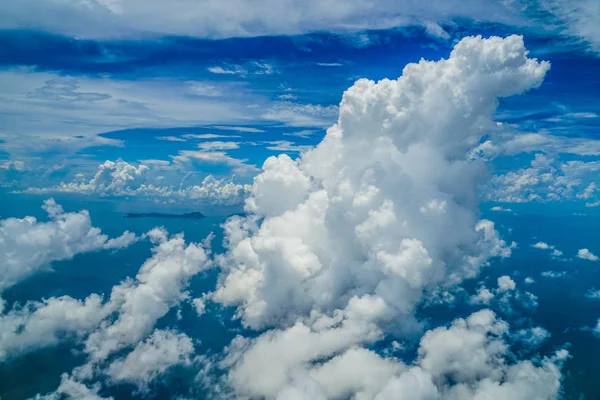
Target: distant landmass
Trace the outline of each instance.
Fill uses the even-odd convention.
[[[128,213],[123,216],[126,218],[160,218],[183,219],[200,219],[205,218],[205,215],[199,212],[194,212],[183,214],[179,214],[157,213],[154,212],[150,213]]]

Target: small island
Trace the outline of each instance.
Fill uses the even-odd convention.
[[[183,219],[202,219],[206,216],[199,212],[194,212],[183,214],[178,214],[158,213],[153,212],[149,213],[128,213],[123,216],[126,218],[160,218]]]

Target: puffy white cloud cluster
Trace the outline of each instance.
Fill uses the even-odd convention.
[[[129,279],[113,287],[109,299],[104,302],[101,296],[94,294],[82,301],[66,296],[14,306],[11,310],[0,310],[0,362],[40,348],[55,345],[62,340],[78,339],[83,345],[83,349],[88,358],[87,363],[75,369],[71,375],[65,375],[60,387],[49,398],[53,398],[62,394],[78,399],[96,396],[98,387],[84,385],[88,381],[92,382],[102,376],[108,377],[110,382],[131,382],[144,391],[153,379],[171,366],[189,364],[195,347],[188,336],[169,330],[154,330],[155,323],[188,296],[187,287],[191,278],[212,265],[204,245],[185,242],[182,234],[170,236],[162,229],[154,229],[146,234],[155,244],[153,254],[141,267],[135,279]]]
[[[66,296],[44,300],[40,302],[30,302],[22,307],[17,307],[4,314],[0,311],[0,362],[46,347],[53,346],[64,340],[75,338],[82,338],[92,330],[96,328],[105,317],[111,312],[111,308],[103,305],[101,297],[94,294],[82,301]]]
[[[540,345],[551,336],[549,332],[545,329],[541,327],[535,327],[527,329],[521,329],[510,336],[514,340],[519,341],[530,348],[534,348]]]
[[[120,159],[115,162],[108,160],[98,166],[97,172],[91,179],[86,180],[83,174],[78,174],[74,180],[66,183],[62,182],[56,186],[44,188],[30,188],[25,192],[38,194],[57,193],[64,193],[93,194],[101,196],[136,196],[194,200],[219,205],[229,205],[242,204],[248,193],[251,186],[238,184],[230,180],[218,179],[211,175],[206,176],[201,184],[175,187],[162,184],[163,176],[158,176],[149,166],[144,164],[134,165]]]
[[[508,365],[504,360],[508,350],[500,338],[508,328],[488,310],[458,321],[450,328],[440,328],[427,333],[421,343],[420,358],[413,368],[382,357],[362,347],[390,335],[400,335],[421,329],[414,310],[427,299],[452,290],[464,279],[474,277],[491,257],[508,257],[512,249],[500,239],[491,221],[479,220],[477,187],[482,184],[487,171],[482,160],[473,160],[469,153],[494,125],[492,118],[501,97],[517,94],[540,85],[550,64],[528,58],[521,36],[503,38],[468,37],[458,43],[448,59],[407,65],[398,80],[359,80],[343,94],[337,124],[328,129],[325,140],[295,161],[284,155],[266,160],[262,173],[256,177],[246,206],[249,216],[232,218],[225,225],[227,252],[218,259],[222,272],[212,300],[237,308],[237,316],[251,329],[275,328],[252,340],[239,338],[233,342],[223,366],[230,369],[228,380],[240,396],[280,399],[328,398],[387,399],[402,393],[415,399],[456,399],[479,398],[487,393],[493,398],[555,398],[561,376],[553,360],[545,360],[540,367],[527,362]],[[499,292],[513,291],[515,283],[507,276],[499,281]]]
[[[509,276],[505,275],[497,278],[497,287],[490,290],[484,285],[480,286],[475,295],[470,296],[469,303],[477,305],[493,305],[506,314],[513,314],[515,306],[527,309],[535,309],[538,305],[537,296],[527,291],[521,291],[517,289],[515,281]]]
[[[49,220],[45,222],[39,221],[35,218],[30,216],[21,219],[17,218],[9,218],[0,220],[0,293],[5,289],[28,277],[37,271],[49,267],[52,262],[69,259],[77,254],[104,249],[117,249],[126,247],[138,239],[135,234],[128,232],[117,238],[110,238],[101,232],[99,228],[93,226],[88,212],[84,210],[77,212],[66,212],[53,199],[49,199],[44,202],[43,208],[48,214]]]
[[[169,368],[176,365],[186,365],[191,363],[190,357],[194,351],[194,347],[192,341],[187,335],[170,331],[156,330],[150,337],[143,342],[138,343],[134,350],[125,357],[111,363],[107,370],[107,373],[111,379],[117,382],[129,382],[135,384],[142,389],[147,388],[148,384],[158,376],[163,373]]]
[[[557,249],[554,245],[550,245],[544,242],[540,241],[532,245],[533,248],[535,248],[543,250],[551,250],[551,253],[552,257],[561,257],[563,254],[563,252]]]
[[[600,205],[600,190],[598,190],[596,181],[600,167],[600,161],[570,161],[562,163],[547,155],[538,152],[528,167],[493,176],[485,192],[486,199],[501,202],[513,202],[518,203],[536,201],[558,201],[568,199],[580,199],[586,202],[587,206],[592,207]]]
[[[581,259],[592,261],[598,261],[599,257],[594,254],[586,248],[585,248],[578,250],[577,257]]]
[[[553,357],[544,359],[537,365],[529,361],[508,362],[509,352],[507,343],[508,325],[488,309],[472,314],[468,319],[456,319],[450,327],[442,327],[426,332],[421,340],[417,359],[413,365],[407,365],[394,358],[385,358],[370,350],[355,346],[340,352],[344,345],[336,341],[332,333],[317,333],[308,328],[302,329],[295,327],[285,331],[272,331],[249,343],[235,343],[229,350],[229,357],[235,360],[229,378],[239,392],[239,396],[262,397],[269,399],[375,399],[379,400],[403,398],[418,400],[455,399],[555,399],[560,389],[560,363],[568,354],[562,350]],[[308,363],[313,351],[332,356],[321,362]],[[529,339],[542,332],[522,334]]]
[[[374,82],[362,78],[343,95],[338,123],[329,129],[323,142],[294,162],[286,156],[267,160],[264,173],[257,177],[247,204],[247,210],[265,218],[259,227],[251,218],[227,223],[229,253],[222,261],[225,272],[215,298],[225,304],[239,305],[239,314],[249,326],[258,327],[290,317],[289,312],[305,315],[315,308],[327,312],[343,309],[350,299],[372,294],[383,300],[390,316],[409,315],[423,293],[442,284],[451,284],[475,275],[487,257],[510,254],[489,221],[478,221],[476,188],[484,176],[485,164],[467,159],[467,154],[491,125],[498,97],[519,93],[540,84],[550,65],[527,57],[521,36],[505,38],[465,38],[456,46],[448,60],[407,65],[399,79]]]

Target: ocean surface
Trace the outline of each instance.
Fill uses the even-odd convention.
[[[596,384],[600,371],[600,339],[590,331],[600,316],[600,300],[587,298],[584,294],[591,288],[600,289],[600,263],[574,258],[579,248],[587,248],[595,254],[600,254],[600,210],[561,206],[533,205],[510,206],[514,212],[492,212],[487,204],[482,206],[482,215],[493,220],[506,242],[514,241],[519,244],[510,258],[491,262],[477,279],[465,282],[466,293],[472,294],[482,282],[489,288],[495,287],[497,277],[510,274],[519,289],[529,291],[538,297],[539,306],[534,310],[518,310],[501,316],[513,326],[543,326],[552,336],[538,349],[517,348],[519,355],[534,358],[552,354],[558,348],[566,346],[573,357],[566,362],[563,372],[564,399],[600,399],[600,385]],[[76,256],[71,260],[54,263],[51,269],[36,275],[2,293],[8,307],[16,303],[63,295],[82,299],[93,293],[109,295],[112,287],[127,277],[134,277],[142,264],[151,254],[151,244],[145,239],[124,250],[95,252]],[[220,224],[227,219],[223,210],[186,210],[204,212],[209,217],[199,220],[148,218],[123,218],[126,212],[147,212],[149,206],[142,210],[134,202],[92,201],[88,198],[56,198],[66,211],[89,210],[93,224],[110,236],[117,236],[126,230],[141,234],[157,226],[163,226],[172,234],[184,232],[187,241],[202,241],[210,232],[214,232],[213,252],[223,252]],[[2,400],[25,399],[40,393],[52,392],[58,387],[61,374],[69,372],[85,360],[80,347],[72,342],[35,352],[17,360],[0,364],[0,396]],[[182,318],[173,310],[158,322],[158,327],[173,326],[196,339],[197,354],[216,354],[244,329],[233,318],[233,311],[210,305],[206,314],[199,317],[187,302],[181,305]],[[32,215],[41,220],[47,219],[41,207],[44,197],[1,193],[0,198],[0,218]],[[174,368],[157,388],[156,399],[170,399],[187,394],[190,385],[200,385],[194,381],[194,372]],[[461,302],[457,306],[426,309],[422,311],[431,328],[466,315],[480,308]],[[214,288],[217,272],[212,270],[194,278],[189,288],[194,298]],[[142,399],[145,395],[134,393],[134,388],[123,385],[101,392],[119,399]],[[563,259],[553,259],[548,251],[531,248],[538,241],[549,243],[564,253]],[[566,272],[562,278],[548,278],[540,275],[545,271]],[[525,277],[533,277],[535,283],[524,284]],[[409,346],[405,357],[414,356]]]

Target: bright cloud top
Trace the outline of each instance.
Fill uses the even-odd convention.
[[[237,308],[237,314],[246,326],[255,329],[276,327],[254,340],[241,339],[232,345],[229,381],[241,396],[276,398],[363,398],[362,372],[353,379],[342,379],[334,371],[364,365],[375,370],[377,365],[390,363],[360,347],[389,335],[400,335],[421,328],[413,312],[425,297],[437,298],[466,278],[474,277],[491,257],[507,257],[512,251],[499,237],[491,221],[479,220],[477,188],[485,176],[485,163],[469,158],[469,153],[494,125],[492,118],[500,98],[520,93],[540,85],[550,64],[528,58],[521,36],[503,38],[468,37],[458,43],[447,60],[406,65],[400,78],[375,82],[361,78],[345,92],[339,108],[339,119],[316,149],[308,151],[295,161],[286,156],[268,158],[256,179],[246,206],[249,217],[232,219],[225,225],[227,252],[219,261],[223,271],[213,300]],[[403,371],[403,366],[391,364],[391,371],[369,387],[365,398],[388,398],[395,388],[416,381],[424,383],[414,390],[414,399],[477,398],[478,378],[491,376],[490,391],[500,376],[520,376],[523,367],[531,379],[500,388],[511,398],[528,398],[540,388],[545,388],[539,398],[554,398],[560,376],[551,360],[538,368],[527,362],[502,372],[495,365],[504,349],[496,343],[482,353],[481,362],[466,371],[444,366],[443,346],[423,351],[422,370]],[[487,332],[502,332],[506,325],[494,322],[493,314],[475,314],[473,325],[489,327]],[[507,277],[498,282],[502,290],[514,289],[514,282]],[[425,347],[436,342],[432,333],[424,336]],[[441,387],[450,380],[459,384],[453,388]],[[349,362],[353,357],[365,357],[366,362]],[[474,354],[461,347],[457,354]]]

